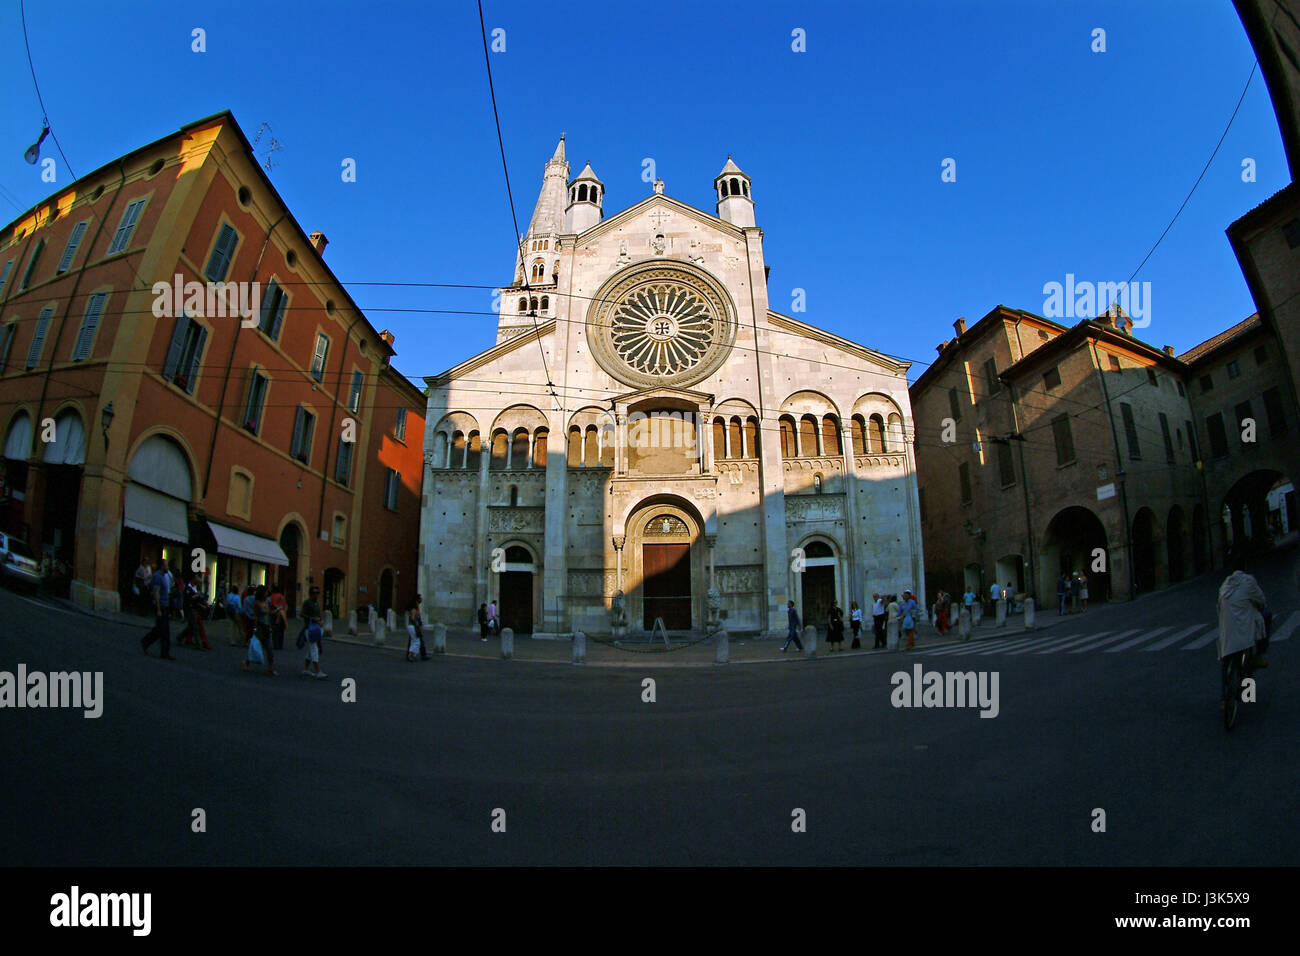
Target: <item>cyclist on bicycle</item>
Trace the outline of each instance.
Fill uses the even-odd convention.
[[[1246,572],[1244,555],[1238,555],[1232,562],[1233,572],[1223,581],[1218,594],[1218,650],[1221,666],[1222,698],[1227,696],[1228,658],[1244,650],[1253,651],[1251,666],[1255,669],[1267,667],[1265,655],[1268,645],[1267,629],[1265,616],[1267,612],[1265,596],[1256,578]]]

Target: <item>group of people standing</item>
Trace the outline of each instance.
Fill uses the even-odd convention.
[[[1058,604],[1058,616],[1066,614],[1067,598],[1073,610],[1082,611],[1087,609],[1089,596],[1088,579],[1084,573],[1076,571],[1070,574],[1063,573],[1057,578],[1056,593]]]
[[[898,620],[909,649],[915,646],[915,632],[917,620],[920,615],[920,607],[911,591],[904,589],[901,601],[898,595],[874,593],[872,597],[872,611],[874,640],[873,649],[887,647],[886,635],[889,622]],[[844,637],[844,612],[833,599],[827,615],[826,638],[832,652],[841,650]],[[791,599],[787,603],[788,637],[781,649],[784,653],[792,643],[801,651],[803,646],[799,633],[802,623],[794,603]],[[863,626],[864,610],[855,601],[850,604],[849,623],[852,636],[851,649],[861,648],[860,636]]]

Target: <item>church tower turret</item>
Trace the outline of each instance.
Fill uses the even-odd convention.
[[[565,157],[565,137],[563,133],[552,156],[545,166],[543,182],[529,226],[518,247],[512,286],[499,290],[500,309],[498,328],[498,343],[531,328],[535,318],[546,319],[554,316],[555,301],[554,290],[560,258],[559,236],[565,233],[565,209],[567,185],[570,168]]]
[[[750,188],[750,179],[733,161],[730,156],[714,182],[717,199],[717,214],[719,218],[734,225],[742,227],[755,226],[754,205]]]
[[[598,178],[588,162],[582,171],[568,186],[568,205],[565,211],[565,233],[580,234],[600,222],[603,216],[603,184]]]

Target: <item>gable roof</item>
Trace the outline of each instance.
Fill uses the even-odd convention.
[[[1193,364],[1233,341],[1246,336],[1255,330],[1264,328],[1258,312],[1192,348],[1177,357],[1186,364]]]

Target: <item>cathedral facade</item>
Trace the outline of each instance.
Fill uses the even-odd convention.
[[[729,159],[715,180],[716,216],[670,198],[657,180],[649,197],[606,219],[603,184],[588,165],[571,180],[563,137],[547,164],[536,208],[515,258],[514,282],[500,290],[496,345],[428,380],[419,582],[428,620],[473,627],[479,605],[496,600],[505,627],[539,636],[649,632],[659,620],[668,631],[700,633],[720,621],[732,633],[785,634],[787,599],[823,634],[831,602],[868,604],[872,592],[925,591],[906,364],[770,309],[761,229],[756,226],[750,178]]]

